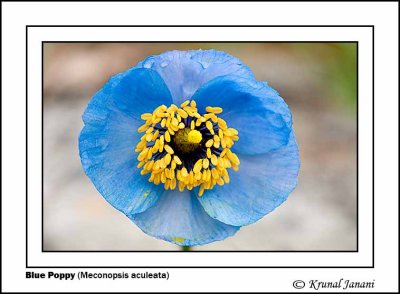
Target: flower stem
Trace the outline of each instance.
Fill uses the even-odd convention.
[[[184,251],[191,251],[191,246],[181,246],[181,250]]]

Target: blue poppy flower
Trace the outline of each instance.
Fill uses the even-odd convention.
[[[83,115],[84,126],[79,138],[80,157],[85,172],[102,196],[113,206],[122,212],[147,234],[180,245],[190,246],[204,244],[224,239],[236,233],[240,227],[256,222],[284,202],[296,185],[299,168],[298,148],[292,126],[291,112],[279,94],[266,83],[257,81],[249,68],[236,58],[223,52],[212,50],[173,51],[149,57],[132,68],[111,78],[92,98]]]

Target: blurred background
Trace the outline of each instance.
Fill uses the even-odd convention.
[[[255,224],[244,227],[233,237],[206,245],[192,248],[195,250],[357,250],[356,205],[356,113],[357,100],[356,43],[179,43],[45,43],[44,48],[44,232],[43,250],[181,250],[178,246],[147,236],[121,213],[106,202],[83,172],[80,162],[78,148],[78,136],[83,125],[81,116],[91,97],[112,76],[131,67],[149,55],[155,55],[168,50],[211,49],[222,50],[239,58],[252,69],[258,80],[266,81],[281,94],[292,110],[294,127],[300,151],[301,168],[297,187],[285,203]]]

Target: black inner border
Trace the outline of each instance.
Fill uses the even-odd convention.
[[[26,28],[26,123],[26,220],[26,268],[374,268],[374,25],[356,25],[342,26],[328,25],[324,26],[312,25],[297,26],[293,25],[272,26],[266,25],[236,26],[238,25],[206,25],[182,26],[178,25],[162,26],[152,25],[118,26],[78,25],[74,26],[64,25],[27,25]],[[137,267],[101,266],[87,266],[83,267],[77,266],[28,266],[28,186],[27,188],[28,181],[28,87],[28,31],[29,27],[243,27],[247,28],[250,27],[367,27],[372,29],[372,40],[373,44],[372,51],[373,54],[372,59],[373,78],[372,76],[373,106],[372,120],[373,126],[372,142],[373,160],[372,164],[373,170],[372,178],[373,202],[372,221],[373,219],[372,230],[372,266],[347,266],[343,267],[339,266],[141,266]],[[239,253],[243,252],[248,253],[252,252],[277,253],[353,253],[359,251],[359,238],[358,187],[358,106],[358,41],[259,41],[162,41],[65,41],[42,41],[42,103],[42,119],[41,123],[42,129],[42,168],[41,173],[42,177],[42,204],[41,208],[42,222],[42,230],[41,234],[42,240],[42,252],[47,253],[97,253],[101,252],[106,253],[125,253],[130,252],[135,253],[166,253],[170,252],[177,253],[179,252],[186,253],[182,251],[128,251],[124,250],[112,251],[44,251],[43,248],[43,155],[43,45],[46,43],[357,43],[357,48],[357,117],[357,154],[356,158],[357,164],[357,168],[356,191],[357,197],[356,201],[357,205],[357,250],[343,251],[311,251],[307,250],[295,251],[263,251],[259,250],[253,251],[192,251],[189,253],[224,253]]]

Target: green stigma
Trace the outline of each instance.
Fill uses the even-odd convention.
[[[174,142],[177,149],[184,153],[188,153],[194,151],[202,140],[202,133],[197,130],[193,130],[189,128],[184,128],[176,133],[173,139]]]
[[[192,143],[196,144],[201,142],[202,140],[202,134],[197,130],[190,130],[190,132],[188,134],[187,138],[190,143]]]

